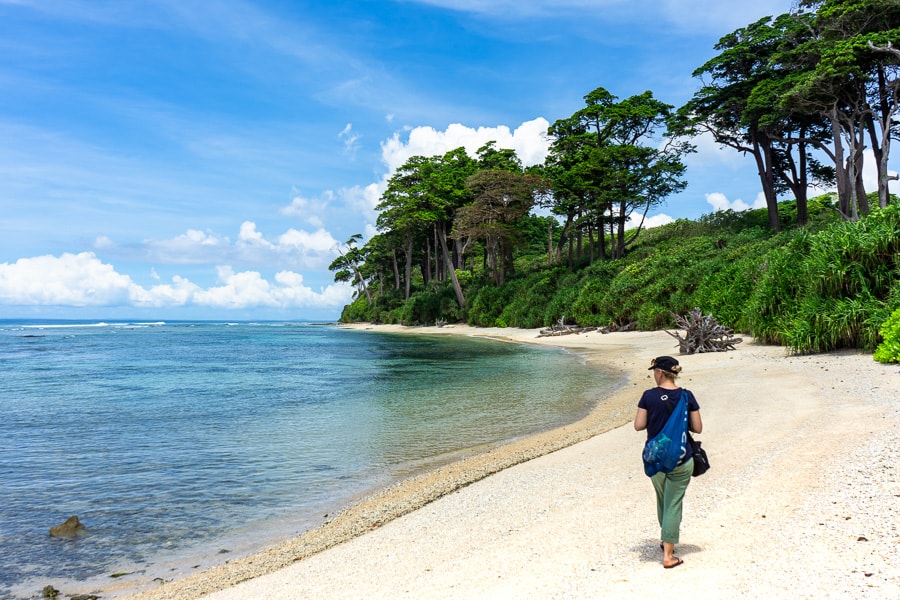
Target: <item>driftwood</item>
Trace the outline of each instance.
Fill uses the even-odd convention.
[[[582,333],[596,329],[597,328],[583,328],[576,324],[572,325],[566,323],[566,318],[564,314],[558,321],[557,323],[548,328],[542,329],[539,333],[538,337],[560,336],[565,335]]]
[[[555,325],[540,331],[538,337],[546,337],[585,333],[593,331],[598,331],[604,334],[619,331],[628,331],[633,330],[636,326],[635,322],[629,323],[621,326],[614,324],[607,327],[596,327],[594,326],[582,327],[576,324],[570,325],[565,323],[565,317],[562,317]]]
[[[637,326],[637,322],[630,322],[622,325],[614,324],[607,327],[600,328],[598,329],[601,333],[606,334],[616,332],[622,332],[631,331],[635,330]]]
[[[678,327],[685,331],[684,337],[678,332],[665,332],[679,340],[679,354],[690,354],[710,352],[722,352],[735,349],[735,345],[742,342],[742,338],[735,338],[733,330],[718,323],[711,314],[703,316],[699,308],[694,308],[689,315],[683,317],[677,314],[671,313]]]

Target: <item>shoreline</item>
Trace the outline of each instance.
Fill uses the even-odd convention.
[[[114,593],[117,600],[191,600],[246,580],[266,575],[364,534],[453,492],[507,468],[556,451],[617,427],[633,419],[633,411],[627,399],[617,405],[612,402],[629,377],[623,374],[622,384],[601,400],[587,415],[572,423],[503,442],[488,450],[477,452],[363,495],[342,508],[328,521],[292,537],[222,564],[208,567],[201,571],[182,571],[163,584],[149,582],[139,583],[122,581],[120,585],[105,586],[103,592]],[[508,328],[476,328],[459,324],[440,327],[413,327],[360,323],[337,325],[342,328],[414,335],[446,335],[480,337],[515,343],[544,345],[570,350],[587,360],[616,372],[623,370],[592,349],[574,344],[561,344],[558,337],[538,338],[538,330]]]
[[[609,464],[619,470],[605,482],[572,482],[575,497],[588,488],[601,497],[634,485],[638,489],[626,494],[626,506],[643,501],[641,509],[612,518],[615,525],[636,518],[646,532],[653,532],[652,493],[639,468],[641,436],[627,430],[640,392],[650,385],[646,367],[653,356],[676,353],[676,341],[664,332],[589,333],[539,339],[537,330],[482,328],[454,325],[441,328],[359,325],[345,327],[417,334],[471,335],[567,348],[594,362],[623,373],[627,380],[583,420],[554,430],[529,436],[406,480],[362,499],[322,526],[263,551],[129,596],[133,599],[186,600],[210,594],[214,599],[263,597],[271,589],[285,589],[284,595],[305,593],[333,597],[393,596],[407,577],[421,585],[422,573],[410,566],[429,551],[420,548],[409,553],[395,543],[388,546],[406,557],[393,567],[389,592],[353,569],[363,558],[355,554],[349,564],[347,556],[395,532],[441,521],[433,513],[460,502],[463,497],[502,485],[501,479],[513,478],[549,463],[573,463],[572,454],[584,454],[586,446],[602,446],[601,455],[617,454]],[[720,505],[729,508],[731,517],[742,517],[732,494],[715,487],[722,474],[739,483],[733,472],[746,473],[747,465],[727,454],[728,440],[736,436],[752,446],[751,452],[770,461],[790,459],[791,455],[765,453],[785,439],[778,414],[759,414],[750,403],[721,412],[709,401],[722,385],[718,376],[725,365],[766,380],[772,374],[782,385],[763,380],[757,391],[765,394],[770,386],[776,396],[803,398],[789,407],[793,435],[783,450],[802,449],[809,459],[828,456],[828,451],[874,440],[896,430],[897,408],[888,406],[889,392],[880,400],[871,392],[884,387],[900,392],[895,370],[859,353],[787,358],[783,348],[757,345],[747,339],[736,351],[679,357],[686,369],[681,384],[697,393],[710,435],[703,434],[714,467],[709,474],[692,482],[691,497],[698,487],[709,502],[708,510]],[[863,425],[863,431],[847,431],[832,423],[816,423],[822,410],[811,393],[816,367],[820,372],[842,362],[880,378],[872,389],[873,382],[830,381],[833,390],[846,393],[862,385],[870,386],[862,401],[838,406]],[[479,573],[464,572],[456,589],[435,574],[427,591],[419,585],[420,597],[467,597],[459,592],[471,589],[477,597],[492,588]],[[881,590],[900,588],[894,575],[874,569],[863,583]],[[494,541],[464,540],[468,534],[460,531],[464,554],[496,553]],[[764,426],[753,435],[740,432],[740,424],[721,425],[737,412],[738,420],[754,419]],[[491,523],[515,515],[505,495],[493,510],[502,513],[480,517]],[[801,442],[824,432],[816,430],[820,424],[832,436],[827,443],[808,449]],[[807,477],[796,477],[791,483],[808,492],[819,472],[807,468]],[[521,597],[539,597],[540,585],[523,584]],[[557,522],[541,536],[555,535],[569,524]],[[651,549],[639,548],[640,563],[647,562]],[[899,537],[895,529],[889,554],[894,557]],[[564,485],[557,480],[541,488],[541,493]],[[605,570],[595,566],[581,584]],[[577,522],[579,514],[589,510],[582,506],[567,519]],[[888,491],[896,489],[896,479],[884,483]],[[775,488],[765,498],[777,497],[783,490]],[[559,597],[590,597],[576,593]],[[432,537],[438,535],[439,527],[430,529]],[[476,561],[468,569],[484,568]],[[686,508],[686,523],[693,511]],[[385,568],[378,561],[370,568]],[[466,562],[452,552],[449,557]],[[741,506],[752,513],[755,506]],[[520,582],[529,578],[519,572]],[[619,465],[626,459],[635,464]],[[369,548],[362,556],[373,556]],[[633,546],[637,539],[623,542]]]

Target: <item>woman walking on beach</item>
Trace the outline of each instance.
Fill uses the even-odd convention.
[[[640,400],[634,422],[635,431],[646,430],[648,441],[656,436],[663,428],[681,397],[681,393],[688,393],[688,425],[689,431],[700,434],[702,430],[702,422],[697,401],[694,396],[678,386],[675,380],[682,369],[677,360],[669,356],[661,356],[651,361],[651,368],[657,387],[645,391]],[[674,544],[679,542],[679,533],[682,516],[683,499],[693,472],[693,459],[688,452],[673,470],[667,473],[660,471],[650,477],[656,493],[658,518],[661,529],[664,568],[673,568],[683,563],[682,559],[674,556]]]

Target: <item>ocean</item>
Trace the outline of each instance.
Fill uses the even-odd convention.
[[[5,382],[0,403],[0,600],[36,597],[47,583],[65,591],[65,582],[104,581],[119,573],[163,573],[173,565],[208,566],[255,550],[318,525],[354,499],[409,476],[519,437],[569,423],[587,414],[616,381],[615,376],[588,365],[576,355],[561,350],[472,337],[391,334],[344,329],[333,325],[285,322],[85,322],[2,320],[0,324],[0,367]],[[48,530],[74,514],[87,527],[76,540],[51,537]]]

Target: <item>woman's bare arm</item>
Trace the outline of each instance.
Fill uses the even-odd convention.
[[[689,411],[689,428],[691,432],[696,433],[702,433],[703,426],[700,411]]]
[[[640,408],[637,411],[634,421],[634,427],[636,431],[641,431],[647,428],[647,416],[648,414],[646,409]]]

